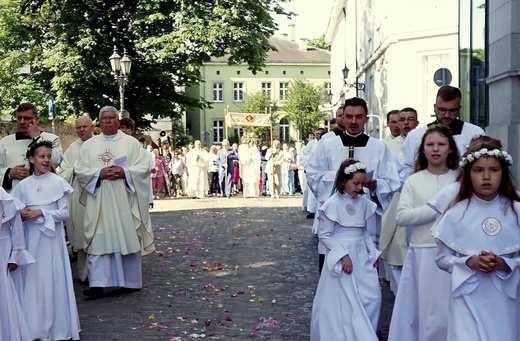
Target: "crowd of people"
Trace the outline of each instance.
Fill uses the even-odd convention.
[[[395,299],[388,340],[516,340],[520,338],[518,327],[519,309],[517,296],[520,279],[520,218],[520,197],[510,169],[513,161],[499,140],[485,135],[483,129],[459,119],[462,96],[460,89],[446,85],[439,88],[434,106],[436,120],[418,129],[417,111],[409,107],[387,113],[387,121],[391,134],[382,141],[366,135],[362,128],[368,120],[366,102],[360,98],[349,98],[336,114],[338,128],[322,136],[319,142],[307,145],[313,149],[304,165],[308,185],[317,202],[312,211],[315,215],[314,232],[319,239],[320,277],[312,309],[311,340],[378,340],[377,329],[382,298],[379,280],[389,280]]]
[[[268,196],[275,198],[281,196],[291,196],[303,191],[302,181],[303,173],[303,167],[299,162],[298,156],[303,143],[296,143],[296,148],[274,139],[272,149],[267,146],[258,147],[257,142],[253,134],[248,132],[244,134],[240,144],[230,144],[228,139],[224,139],[221,144],[203,148],[201,141],[197,140],[186,147],[173,149],[168,145],[163,145],[159,148],[154,148],[150,145],[145,146],[153,155],[154,162],[152,172],[153,199],[161,199],[161,192],[166,197],[176,197],[187,196],[193,198],[202,198],[210,196],[215,196],[231,198],[241,192],[244,198],[252,198],[262,196]]]
[[[207,196],[231,197],[241,191],[244,198],[264,196],[276,198],[302,191],[302,209],[313,222],[312,231],[318,239],[319,281],[312,309],[310,340],[378,340],[377,329],[382,300],[380,279],[387,279],[396,297],[388,340],[519,340],[519,309],[517,296],[520,279],[520,196],[509,167],[514,162],[499,140],[485,135],[483,129],[459,119],[462,97],[460,89],[446,85],[439,88],[434,106],[435,121],[419,128],[417,111],[409,107],[387,113],[387,121],[391,134],[382,141],[367,135],[363,129],[369,118],[366,100],[355,97],[348,99],[336,112],[335,125],[329,133],[321,127],[308,137],[307,145],[297,141],[294,148],[277,140],[261,148],[253,133],[246,132],[238,145],[227,140],[206,149],[199,141],[174,151],[167,144],[155,148],[144,138],[134,138],[135,124],[112,107],[103,107],[99,113],[101,133],[95,137],[92,119],[84,115],[76,120],[77,139],[63,152],[59,136],[40,131],[38,111],[32,103],[22,103],[16,110],[17,132],[0,140],[0,202],[3,217],[0,232],[0,258],[7,270],[0,274],[0,340],[79,340],[80,326],[72,282],[67,238],[76,255],[79,278],[90,286],[82,293],[89,299],[138,291],[142,286],[142,257],[155,251],[149,209],[160,196],[203,198]]]

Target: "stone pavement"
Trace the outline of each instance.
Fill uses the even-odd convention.
[[[317,240],[311,233],[311,222],[300,209],[301,195],[296,197],[245,199],[241,198],[171,199],[156,200],[151,214],[156,241],[157,252],[143,258],[143,289],[138,292],[89,301],[81,294],[86,286],[75,280],[75,286],[82,330],[81,339],[86,341],[111,340],[246,340],[252,338],[272,340],[309,340],[311,307],[318,280],[317,261]],[[393,300],[386,283],[383,283],[384,301],[379,329],[382,341],[386,338]]]

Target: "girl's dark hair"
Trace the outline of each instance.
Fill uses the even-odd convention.
[[[353,176],[356,172],[349,174],[348,175],[344,172],[346,168],[360,161],[350,158],[345,160],[341,163],[339,168],[336,174],[334,185],[335,188],[339,193],[344,194],[345,183],[353,177]],[[367,173],[366,172],[366,170],[362,169],[361,170],[357,170],[357,172]]]
[[[31,143],[27,148],[26,157],[28,160],[30,156],[34,156],[35,155],[35,151],[40,147],[44,146],[49,148],[52,149],[53,147],[53,143],[50,141],[41,139],[33,143]]]
[[[515,180],[506,162],[503,158],[496,158],[500,163],[502,171],[502,176],[500,185],[498,189],[498,194],[502,195],[510,200],[511,206],[514,212],[513,201],[520,201],[520,197],[516,189]],[[467,164],[463,169],[462,167],[458,179],[460,185],[460,189],[454,201],[454,204],[471,197],[475,191],[471,179],[471,170],[476,160],[474,162]],[[474,138],[471,142],[464,156],[466,157],[469,154],[481,150],[482,148],[486,148],[489,150],[502,149],[502,144],[500,140],[485,135]]]
[[[417,151],[417,155],[413,169],[413,173],[415,173],[425,169],[428,167],[428,161],[424,152],[425,142],[427,136],[435,132],[447,138],[449,143],[449,147],[453,150],[449,154],[446,160],[446,164],[448,168],[453,170],[459,167],[460,158],[459,151],[450,128],[447,126],[440,124],[433,124],[428,127],[422,138],[421,143]]]

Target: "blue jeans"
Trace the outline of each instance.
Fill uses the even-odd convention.
[[[288,173],[288,184],[289,194],[295,194],[295,185],[294,172],[293,170],[289,170]]]
[[[262,193],[266,193],[267,187],[266,188],[267,182],[267,178],[266,167],[267,161],[262,161],[261,164],[262,183]]]

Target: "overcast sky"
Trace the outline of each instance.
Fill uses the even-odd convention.
[[[334,0],[291,0],[293,1],[284,5],[285,8],[298,14],[291,20],[281,16],[276,16],[275,19],[279,26],[279,32],[275,35],[279,35],[283,33],[289,33],[288,24],[296,24],[296,40],[302,38],[313,39],[325,34],[329,19],[330,14]]]

